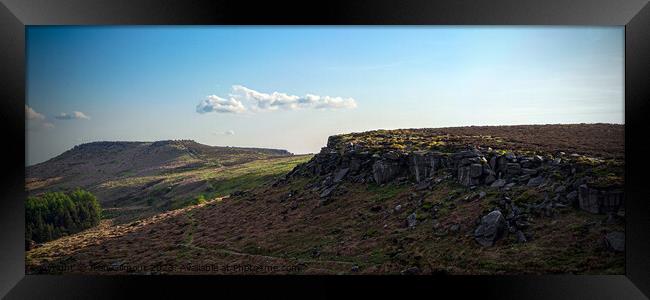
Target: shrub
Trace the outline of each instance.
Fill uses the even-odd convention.
[[[205,198],[204,194],[200,194],[193,202],[194,205],[206,203],[207,202]]]
[[[79,189],[67,194],[60,192],[49,192],[37,197],[28,197],[25,203],[25,215],[26,219],[25,236],[26,240],[32,240],[39,243],[55,239],[64,235],[72,234],[94,226],[98,225],[101,218],[101,208],[95,196],[89,192]]]

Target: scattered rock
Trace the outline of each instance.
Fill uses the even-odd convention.
[[[495,188],[500,188],[506,185],[506,180],[502,179],[499,179],[495,181],[490,185],[490,187]]]
[[[624,252],[625,250],[625,234],[622,232],[611,232],[607,234],[606,234],[604,238],[604,241],[606,246],[608,250],[616,252]]]
[[[407,219],[408,227],[411,228],[416,226],[417,224],[417,216],[415,212],[414,212],[408,216]]]
[[[321,198],[325,198],[331,196],[335,189],[338,186],[334,185],[323,190],[320,195]]]
[[[420,269],[417,267],[412,267],[407,269],[406,269],[402,271],[401,272],[402,275],[416,275],[420,273]]]
[[[542,176],[538,176],[533,178],[532,178],[528,181],[527,186],[534,187],[541,185],[544,181],[544,179]]]
[[[493,246],[496,241],[501,238],[505,229],[506,225],[505,219],[502,214],[499,210],[494,210],[482,218],[479,225],[474,232],[474,236],[476,241],[481,245],[486,247]]]

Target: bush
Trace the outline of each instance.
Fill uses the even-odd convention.
[[[201,194],[196,197],[178,201],[173,201],[171,204],[171,208],[174,209],[178,209],[194,205],[202,204],[207,202],[206,198],[204,194]]]
[[[200,204],[206,203],[207,201],[204,194],[202,194],[198,196],[195,200],[193,204],[195,205]]]
[[[72,234],[94,226],[98,225],[101,218],[101,208],[95,196],[89,192],[79,189],[67,194],[60,192],[49,192],[37,197],[28,197],[25,203],[25,215],[26,219],[25,236],[27,241],[32,240],[39,243],[55,239],[64,235]]]

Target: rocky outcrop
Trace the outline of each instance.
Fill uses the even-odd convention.
[[[578,198],[579,200],[579,207],[584,210],[592,213],[599,214],[611,212],[617,212],[623,204],[623,192],[620,190],[600,190],[592,188],[585,184],[579,186]]]
[[[320,176],[326,179],[313,187],[325,198],[330,196],[332,185],[338,185],[342,180],[361,183],[373,182],[379,185],[394,182],[402,183],[408,180],[414,183],[419,191],[429,189],[442,178],[451,178],[460,184],[470,187],[484,185],[497,189],[509,190],[516,186],[522,186],[552,191],[551,199],[544,203],[551,205],[570,205],[592,213],[604,213],[616,211],[623,205],[623,192],[619,190],[601,190],[578,181],[575,175],[582,169],[573,163],[582,156],[575,154],[568,157],[560,151],[555,158],[551,155],[529,155],[471,146],[433,150],[402,151],[387,147],[385,151],[381,149],[367,149],[363,145],[343,142],[341,135],[328,138],[328,144],[312,160],[295,168],[289,175]]]
[[[414,177],[415,181],[419,183],[426,179],[431,177],[435,174],[436,170],[444,168],[446,160],[445,159],[440,152],[419,151],[415,151],[409,155],[408,160],[409,172]]]
[[[372,172],[375,183],[381,184],[392,180],[399,175],[402,169],[399,161],[387,160],[376,160],[372,166]]]

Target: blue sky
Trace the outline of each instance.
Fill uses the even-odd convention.
[[[339,26],[331,27],[153,26],[27,26],[27,101],[26,105],[27,165],[42,162],[78,144],[106,140],[148,141],[170,139],[192,139],[208,145],[247,146],[281,148],[297,153],[318,152],[331,134],[381,129],[480,125],[578,123],[624,123],[624,27],[433,26],[365,27]]]

